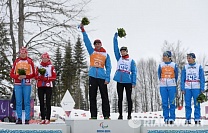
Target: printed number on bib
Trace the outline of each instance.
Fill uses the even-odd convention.
[[[128,65],[124,64],[120,64],[119,67],[120,70],[124,70],[127,71],[128,69]]]
[[[193,75],[189,75],[188,74],[187,79],[193,81],[191,80],[196,80],[197,77]]]

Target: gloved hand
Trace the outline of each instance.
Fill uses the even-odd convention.
[[[84,31],[85,33],[84,25],[82,24],[81,23],[79,27],[83,33]]]
[[[42,75],[38,77],[38,81],[39,80],[43,81],[44,79],[44,75],[43,77]]]
[[[114,35],[114,38],[117,39],[118,35],[117,31]]]
[[[48,81],[48,77],[44,77],[43,81],[45,82]]]
[[[26,75],[19,75],[18,79],[21,80],[26,78]]]

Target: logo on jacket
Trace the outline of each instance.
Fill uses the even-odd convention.
[[[50,85],[50,83],[47,83],[46,86],[49,87]]]
[[[189,66],[188,69],[196,69],[196,66]]]

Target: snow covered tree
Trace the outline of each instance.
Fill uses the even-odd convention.
[[[160,105],[160,102],[158,101],[159,99],[158,100],[159,94],[158,81],[157,70],[158,66],[156,60],[155,60],[152,58],[151,58],[147,60],[147,66],[146,70],[147,78],[147,84],[149,89],[149,93],[148,94],[150,98],[149,105],[150,103],[150,111],[156,111],[158,106]]]
[[[8,50],[11,48],[11,44],[9,43],[8,32],[4,24],[2,23],[0,23],[0,65],[1,63],[0,72],[0,94],[2,95],[6,95],[10,94],[11,91],[12,93],[12,88],[13,88],[11,84],[12,84],[12,78],[11,80],[9,73],[10,75],[11,65],[11,60],[9,60],[8,56],[11,55],[11,51]]]
[[[84,110],[89,110],[89,82],[88,69],[85,69],[87,70],[83,73],[83,77],[84,91],[84,96],[85,102],[84,105],[85,103]]]
[[[70,41],[69,40],[65,48],[65,52],[63,64],[63,70],[61,75],[61,79],[63,86],[63,91],[69,90],[69,91],[73,98],[74,98],[75,91],[75,87],[74,89],[73,84],[75,80],[76,71],[74,63],[72,47],[72,45]]]
[[[84,100],[82,90],[83,92],[82,86],[84,86],[83,82],[83,78],[84,74],[86,71],[88,67],[87,66],[85,55],[85,50],[82,44],[80,36],[79,38],[78,36],[77,41],[74,48],[74,64],[75,68],[74,66],[76,72],[74,73],[76,74],[74,85],[75,90],[74,99],[76,101],[75,106],[75,108],[81,109],[80,106],[81,108],[81,103],[83,103],[82,99],[83,100]]]
[[[141,59],[137,64],[138,75],[137,88],[138,88],[140,92],[139,96],[140,100],[141,110],[145,112],[149,111],[149,102],[148,99],[147,101],[148,97],[149,90],[147,82],[148,81],[146,72],[147,64],[145,60],[143,59]]]
[[[13,54],[16,54],[16,51],[23,46],[29,47],[30,52],[35,53],[39,53],[42,48],[50,50],[54,47],[59,45],[64,46],[66,41],[66,39],[69,35],[73,36],[77,29],[77,23],[79,23],[83,14],[85,6],[91,1],[89,0],[78,1],[68,0],[61,0],[57,1],[51,0],[46,0],[42,1],[36,0],[19,0],[15,1],[9,0],[1,0],[0,9],[1,7],[1,14],[6,22],[4,23],[9,24],[10,30],[9,29],[12,42],[13,50]],[[16,59],[16,55],[12,58]],[[15,47],[17,43],[17,48]]]
[[[63,91],[62,88],[61,76],[62,70],[62,57],[60,48],[59,46],[56,50],[56,51],[54,59],[54,66],[56,71],[57,77],[54,83],[52,84],[54,84],[52,98],[52,105],[57,106],[59,106],[62,99],[65,93],[64,89]]]
[[[132,94],[132,98],[133,106],[132,111],[136,113],[140,111],[138,109],[139,107],[139,100],[138,102],[139,98],[139,93],[137,88],[135,88],[137,87],[133,88]]]
[[[115,92],[114,90],[112,102],[111,104],[112,108],[111,106],[112,112],[113,113],[118,113],[118,98],[116,90]]]

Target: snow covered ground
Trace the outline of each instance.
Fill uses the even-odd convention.
[[[52,108],[51,115],[52,119],[58,119],[54,122],[59,123],[64,123],[65,118],[66,119],[79,120],[89,120],[90,116],[90,113],[91,112],[82,110],[74,109],[71,112],[70,117],[66,117],[66,114],[64,110],[60,107],[56,107],[52,106]],[[159,112],[148,112],[132,113],[132,119],[135,120],[147,120],[151,119],[152,120],[157,120],[154,122],[159,123],[163,123],[162,111],[157,111]],[[177,118],[175,123],[181,123],[181,124],[185,122],[185,107],[184,107],[180,110],[176,109],[176,116]],[[202,123],[204,122],[207,117],[208,119],[208,102],[206,102],[201,104],[201,109]],[[35,106],[34,109],[34,115],[37,119],[39,116],[39,106]],[[111,120],[117,120],[118,116],[118,113],[111,113]],[[98,115],[98,120],[103,120],[103,116],[101,112],[99,112]],[[124,120],[127,120],[127,115],[125,112],[123,115]],[[192,106],[192,118],[194,118],[194,109]],[[207,114],[205,109],[206,108],[207,105]]]
[[[51,114],[52,118],[51,119],[55,121],[50,124],[46,126],[39,125],[37,119],[40,119],[39,112],[40,109],[38,105],[34,107],[34,115],[37,120],[31,120],[31,124],[27,126],[22,125],[18,126],[11,126],[15,123],[8,123],[0,122],[2,129],[8,129],[17,130],[21,129],[28,130],[30,129],[35,130],[40,130],[48,131],[48,129],[60,130],[61,128],[63,131],[63,133],[67,133],[69,130],[73,133],[79,133],[81,130],[87,132],[109,131],[113,133],[124,131],[131,133],[136,133],[134,132],[143,133],[149,133],[147,132],[156,133],[162,133],[171,132],[180,133],[184,132],[189,133],[196,132],[200,133],[208,131],[208,120],[205,119],[206,114],[205,107],[208,106],[208,102],[201,105],[202,122],[200,126],[194,124],[194,122],[190,125],[184,125],[185,119],[185,110],[184,106],[181,110],[176,109],[176,114],[177,120],[176,118],[175,124],[171,125],[164,124],[162,115],[162,111],[152,112],[146,112],[132,113],[132,120],[127,120],[127,114],[125,113],[123,114],[124,120],[117,120],[118,116],[118,113],[111,113],[111,120],[103,121],[103,116],[99,111],[98,116],[98,121],[90,120],[89,122],[90,112],[88,111],[73,109],[70,115],[70,118],[67,117],[65,111],[60,107],[56,107],[52,106]],[[64,121],[68,119],[74,120],[76,121]],[[70,125],[70,129],[67,128],[66,124]],[[192,112],[192,117],[194,117],[194,112]],[[123,128],[118,128],[118,124]],[[105,128],[104,129],[103,125],[108,127]]]

